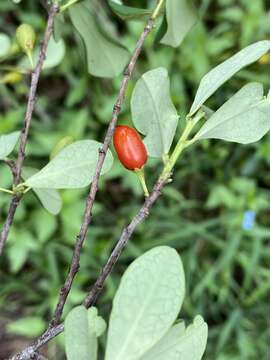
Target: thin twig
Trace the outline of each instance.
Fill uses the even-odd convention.
[[[129,225],[124,228],[118,241],[105,265],[101,271],[100,275],[91,289],[84,302],[85,307],[88,308],[94,304],[96,300],[103,288],[106,279],[111,272],[115,264],[119,258],[128,241],[132,235],[138,225],[149,215],[149,212],[153,205],[161,194],[161,191],[167,182],[169,180],[159,180],[155,185],[152,192],[149,197],[146,198],[143,205],[136,215],[129,224]]]
[[[24,360],[29,359],[33,356],[34,356],[38,349],[39,349],[43,346],[49,341],[55,337],[64,330],[64,326],[63,324],[59,324],[53,328],[50,328],[45,331],[38,339],[29,346],[19,353],[10,358],[9,360]]]
[[[3,161],[5,162],[4,163],[9,167],[13,177],[13,182],[15,181],[16,173],[16,163],[14,161],[7,159]]]
[[[14,186],[18,185],[20,181],[21,177],[22,168],[25,157],[25,151],[29,133],[30,126],[31,122],[36,99],[37,88],[43,64],[46,57],[46,53],[49,41],[51,37],[53,30],[53,24],[54,18],[60,8],[57,4],[53,4],[50,9],[48,18],[47,25],[42,44],[40,50],[38,60],[36,67],[32,73],[31,81],[26,112],[22,130],[21,132],[19,150],[15,169],[13,173],[14,177]],[[11,225],[12,225],[16,211],[21,199],[21,195],[14,195],[11,200],[10,206],[9,208],[7,217],[0,234],[0,256],[7,239]]]
[[[48,358],[38,352],[36,352],[36,353],[32,355],[31,360],[48,360]]]
[[[64,284],[60,291],[59,298],[53,318],[51,322],[51,326],[55,326],[60,322],[64,306],[75,276],[79,269],[80,255],[82,246],[84,242],[90,224],[92,219],[92,210],[98,188],[98,183],[100,176],[102,167],[111,141],[122,105],[124,101],[127,86],[131,76],[145,40],[152,29],[154,25],[154,21],[151,17],[145,27],[137,43],[134,51],[129,63],[124,72],[124,76],[121,85],[118,96],[113,109],[112,117],[102,147],[99,152],[99,155],[94,177],[90,189],[86,202],[86,206],[80,231],[76,238],[76,241],[70,267]]]
[[[106,279],[111,272],[114,266],[126,245],[136,228],[149,214],[150,210],[160,195],[163,188],[166,184],[168,180],[159,180],[155,185],[149,197],[145,199],[145,202],[136,215],[131,221],[128,226],[124,228],[119,239],[110,256],[107,262],[103,268],[98,278],[85,299],[84,304],[87,308],[93,305],[102,289]],[[24,360],[28,359],[39,349],[64,330],[64,324],[60,324],[48,328],[33,344],[8,360]]]

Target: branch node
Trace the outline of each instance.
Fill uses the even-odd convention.
[[[127,77],[130,77],[131,75],[130,64],[128,64],[125,68],[123,72],[123,75]]]
[[[145,209],[145,213],[144,211],[145,215],[145,217],[148,217],[149,215],[149,209]]]
[[[116,103],[113,108],[113,113],[118,113],[116,114],[120,113],[121,109],[121,106],[117,103]]]
[[[150,32],[153,27],[154,23],[153,19],[150,19],[148,23],[145,27],[144,31],[148,33],[149,32]]]
[[[74,272],[75,274],[79,271],[80,267],[80,263],[76,264],[76,266]]]

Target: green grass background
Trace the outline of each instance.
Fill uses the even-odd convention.
[[[199,312],[209,324],[209,337],[205,359],[214,360],[270,359],[270,213],[269,209],[270,199],[270,135],[266,135],[261,142],[246,146],[220,141],[204,141],[188,149],[178,163],[174,173],[174,180],[155,205],[149,218],[139,227],[108,280],[98,304],[101,314],[108,320],[111,302],[123,271],[132,260],[150,248],[163,244],[176,247],[184,263],[187,287],[181,317],[189,321]],[[0,281],[0,358],[4,358],[21,347],[45,328],[53,310],[70,261],[75,237],[80,227],[87,190],[62,191],[63,209],[57,217],[48,214],[31,193],[26,196],[17,212],[15,222],[4,255],[1,260]],[[184,115],[189,108],[201,77],[213,67],[243,47],[258,40],[270,38],[270,2],[261,0],[197,0],[201,20],[177,50],[161,45],[153,47],[154,33],[148,38],[128,89],[127,97],[119,122],[131,125],[130,97],[136,81],[144,72],[159,66],[165,66],[170,73],[172,98],[181,116],[178,129],[180,133]],[[37,105],[32,124],[26,160],[27,165],[41,167],[47,163],[51,151],[57,142],[65,136],[71,136],[76,140],[90,138],[102,141],[122,76],[111,80],[94,78],[88,74],[82,43],[68,21],[64,33],[67,54],[59,66],[43,73],[39,88]],[[81,265],[64,313],[83,300],[87,290],[96,278],[124,226],[138,210],[143,200],[135,175],[123,169],[116,160],[113,169],[102,180],[94,210],[94,219],[83,248]],[[6,0],[0,3],[0,31],[14,37],[16,27],[22,22],[30,22],[36,30],[40,42],[45,24],[45,12],[37,1],[23,1],[18,5]],[[20,129],[25,109],[28,78],[13,85],[0,85],[0,134]],[[207,104],[215,110],[242,86],[249,81],[261,81],[267,92],[270,86],[270,59],[265,58],[240,72],[213,95]],[[126,47],[132,50],[143,27],[141,22],[122,22],[111,14]],[[62,337],[48,346],[49,359],[63,359]],[[243,214],[248,210],[254,210],[256,214],[255,226],[249,231],[242,230]],[[148,183],[152,185],[160,172],[160,164],[152,161],[146,170]],[[8,208],[9,196],[0,193],[0,221],[2,226]],[[9,187],[12,180],[7,169],[0,164],[0,185]],[[133,0],[125,3],[140,6],[146,5],[147,1]],[[0,62],[0,78],[7,73],[1,68],[10,62]],[[16,64],[20,58],[19,54],[9,64]]]

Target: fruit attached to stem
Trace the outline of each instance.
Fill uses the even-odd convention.
[[[118,157],[123,166],[129,170],[135,171],[142,185],[146,197],[149,195],[145,182],[144,173],[143,168],[148,159],[147,152],[145,146],[140,137],[137,131],[133,128],[126,126],[117,126],[115,130],[114,136],[113,140],[115,149]]]

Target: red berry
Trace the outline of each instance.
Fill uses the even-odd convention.
[[[145,146],[136,130],[130,127],[126,126],[117,126],[115,130],[113,141],[114,141],[114,146],[119,159],[123,166],[130,170],[139,169],[143,167],[147,160],[147,152]]]

